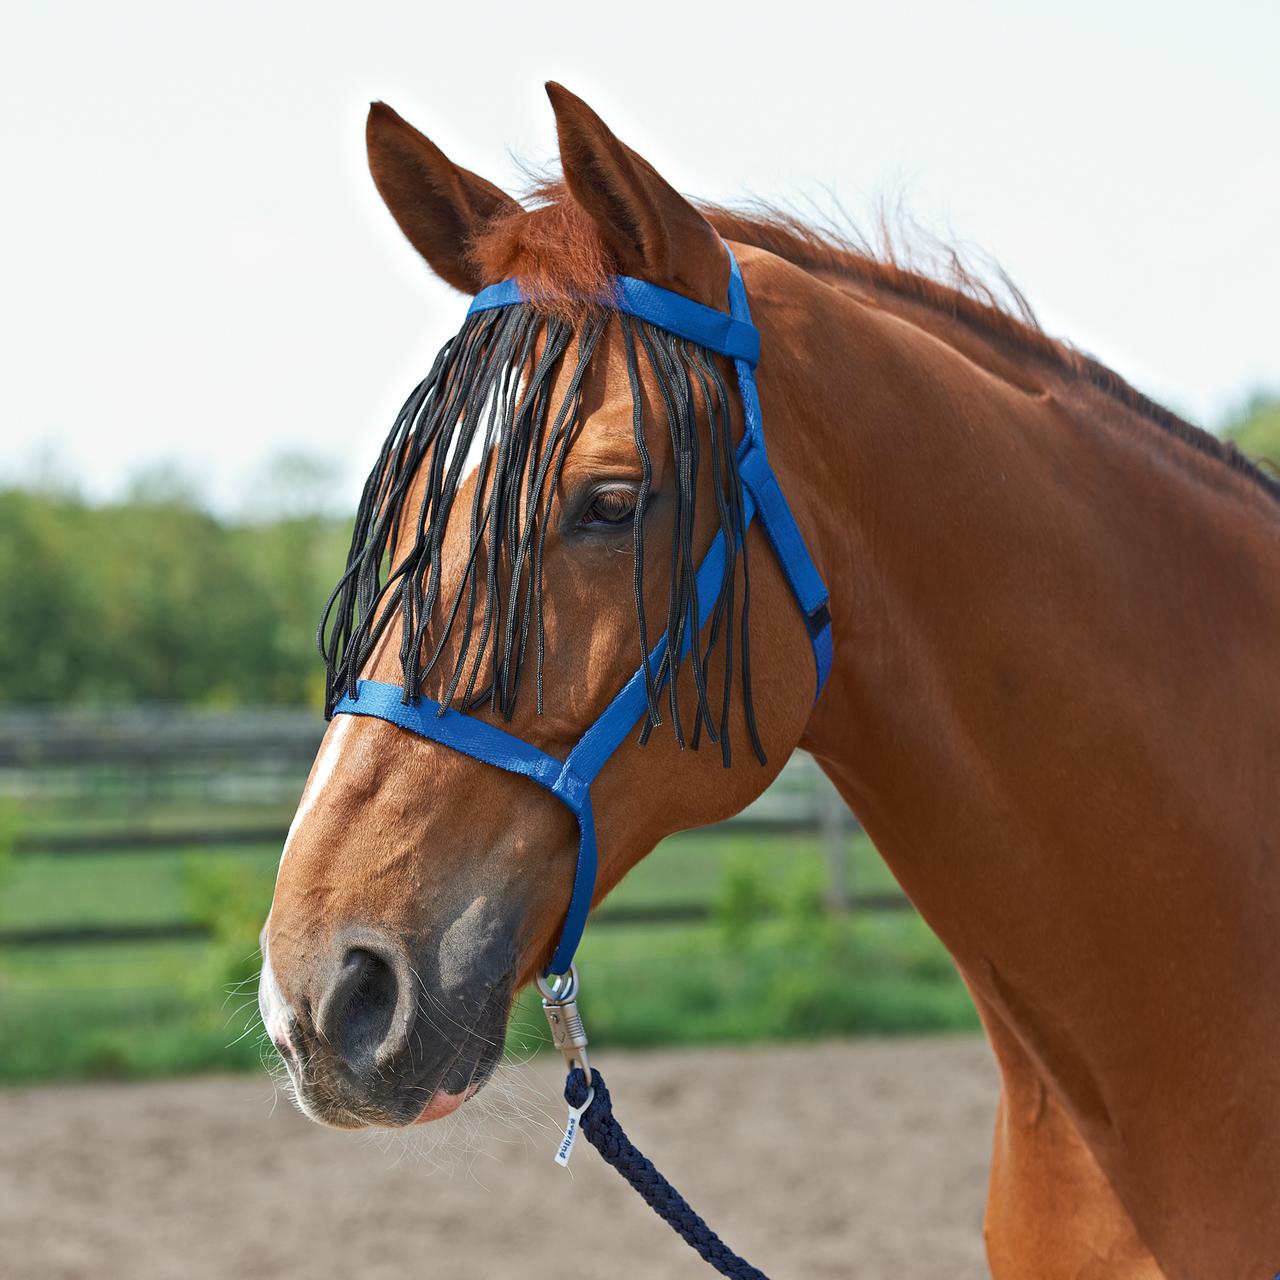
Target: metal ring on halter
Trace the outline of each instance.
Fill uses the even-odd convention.
[[[555,1003],[568,1003],[575,1000],[580,988],[579,978],[576,963],[572,962],[567,973],[547,975],[539,975],[536,979],[536,985],[543,999]]]

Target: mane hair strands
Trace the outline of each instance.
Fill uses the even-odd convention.
[[[402,408],[362,492],[344,574],[328,600],[317,637],[326,666],[326,716],[344,695],[355,695],[358,678],[392,620],[399,617],[404,701],[413,701],[436,671],[439,704],[469,712],[486,707],[511,720],[526,662],[532,653],[537,712],[544,708],[543,554],[565,460],[582,421],[582,385],[608,324],[621,326],[641,479],[632,526],[634,600],[647,696],[641,743],[669,716],[678,744],[696,749],[705,733],[731,764],[730,721],[735,687],[741,686],[748,735],[757,758],[765,760],[751,700],[748,616],[750,593],[743,503],[728,390],[717,360],[705,350],[647,322],[599,308],[584,309],[576,324],[526,303],[472,313]],[[672,451],[673,511],[665,650],[654,663],[645,606],[646,517],[655,487],[649,432],[665,427]],[[708,472],[716,522],[730,549],[706,627],[700,629],[695,532],[700,478]],[[468,547],[462,579],[447,589],[441,578],[445,531],[456,518],[466,519]],[[469,511],[455,515],[458,492],[472,460],[479,466]],[[678,673],[688,663],[696,698],[691,721],[680,705]],[[577,334],[573,368],[557,404],[552,391]],[[652,413],[645,411],[642,364],[657,391]],[[709,688],[711,658],[723,649],[721,686]],[[457,635],[447,670],[438,670],[451,636]]]

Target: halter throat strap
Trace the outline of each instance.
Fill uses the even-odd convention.
[[[390,683],[361,679],[355,695],[342,698],[333,713],[375,717],[507,772],[526,777],[557,797],[574,815],[579,827],[579,850],[566,917],[546,974],[567,973],[585,927],[595,890],[598,856],[589,787],[648,709],[644,666],[636,671],[563,761],[486,721]],[[754,370],[760,359],[760,335],[751,320],[745,287],[736,258],[726,246],[731,267],[728,314],[647,282],[625,276],[615,278],[610,306],[733,360],[742,404],[745,432],[736,452],[743,491],[743,530],[758,517],[806,623],[815,660],[815,700],[831,671],[832,645],[828,593],[770,465],[766,451]],[[698,569],[699,631],[708,623],[727,556],[738,554],[718,532]],[[528,302],[516,281],[508,280],[483,290],[473,301],[468,314]],[[649,670],[659,670],[668,642],[664,635],[649,655]],[[686,633],[684,651],[693,637]]]

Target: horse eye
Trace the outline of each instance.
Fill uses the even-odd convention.
[[[637,502],[637,494],[629,489],[613,488],[596,492],[578,520],[581,527],[603,527],[629,524],[634,518]]]

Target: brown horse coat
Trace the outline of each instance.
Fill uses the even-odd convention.
[[[754,555],[751,623],[756,707],[770,763],[721,770],[716,752],[679,753],[668,736],[622,747],[594,788],[602,855],[600,898],[669,831],[726,817],[758,795],[796,745],[815,753],[972,989],[1003,1074],[986,1231],[996,1277],[1270,1277],[1280,1266],[1280,512],[1276,485],[1100,368],[987,304],[777,221],[694,207],[565,90],[551,86],[566,178],[531,212],[452,162],[389,109],[375,104],[368,124],[372,173],[398,222],[437,273],[467,292],[513,273],[565,315],[612,270],[641,276],[722,308],[727,274],[721,234],[739,256],[763,345],[758,382],[772,461],[831,592],[836,664],[821,700],[811,707],[807,635],[770,556]],[[329,732],[284,856],[265,940],[264,1011],[310,1112],[335,1124],[402,1123],[456,1107],[491,1067],[513,993],[546,961],[566,906],[576,838],[567,814],[524,782],[376,721],[339,718]],[[555,531],[547,550],[547,714],[518,707],[510,729],[554,754],[574,742],[637,664],[629,559]],[[564,490],[636,476],[625,375],[613,337],[597,361]],[[366,674],[397,681],[395,644],[384,644]],[[670,453],[652,441],[658,483],[670,473]]]

